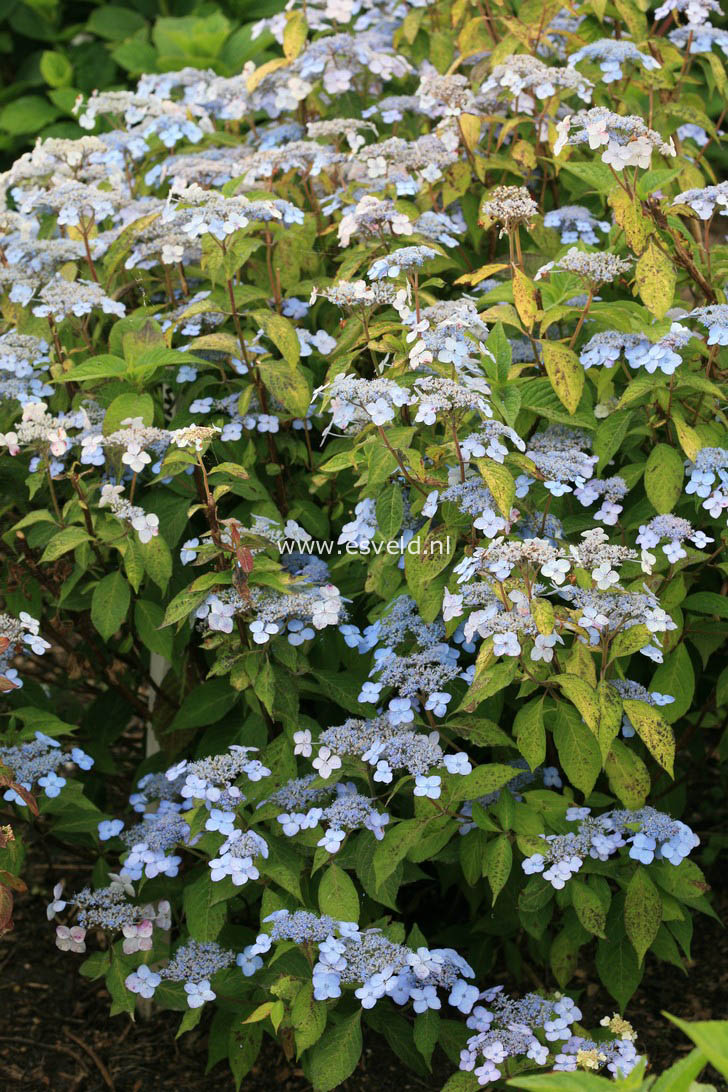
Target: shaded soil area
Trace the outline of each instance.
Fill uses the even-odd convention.
[[[4,1092],[104,1092],[162,1092],[167,1089],[182,1092],[233,1092],[234,1083],[222,1064],[206,1075],[206,1022],[176,1041],[174,1037],[180,1017],[177,1013],[155,1012],[149,1020],[130,1021],[125,1015],[109,1019],[107,994],[102,981],[90,982],[77,974],[77,958],[54,948],[52,927],[46,922],[45,905],[53,880],[48,866],[37,860],[26,877],[31,892],[16,899],[15,931],[0,940],[0,1089]],[[643,983],[627,1014],[641,1034],[639,1042],[657,1073],[691,1049],[681,1033],[661,1016],[663,1009],[687,1020],[718,1018],[728,1015],[728,967],[720,954],[726,949],[723,927],[716,921],[703,917],[696,923],[693,963],[685,976],[675,967],[649,962]],[[409,1072],[379,1039],[368,1044],[360,1069],[341,1087],[347,1092],[439,1092],[452,1069],[445,1057],[436,1055],[432,1078],[425,1080]],[[243,1083],[244,1092],[311,1092],[301,1070],[286,1061],[274,1041],[267,1039],[257,1063]],[[590,989],[582,1002],[587,1017],[613,1011],[614,1005],[600,988]],[[715,908],[723,920],[728,909],[728,891],[716,891]],[[84,871],[83,865],[55,861],[55,872]]]

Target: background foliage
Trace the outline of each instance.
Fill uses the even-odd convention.
[[[137,2],[114,4],[55,1],[29,3],[7,0],[0,5],[0,69],[3,87],[0,93],[0,161],[6,165],[39,136],[79,137],[82,133],[72,113],[78,94],[87,95],[96,90],[127,86],[143,72],[160,72],[190,66],[212,69],[222,75],[234,75],[253,55],[259,60],[264,56],[265,40],[251,44],[249,22],[272,14],[282,6],[275,0],[251,3],[243,0],[212,4],[183,0],[171,3]]]

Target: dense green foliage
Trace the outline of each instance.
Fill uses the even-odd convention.
[[[0,6],[0,70],[3,84],[0,94],[0,151],[5,165],[40,136],[77,137],[82,133],[72,112],[78,95],[114,87],[128,87],[142,72],[160,72],[190,66],[210,68],[222,75],[234,75],[253,55],[260,61],[263,43],[251,44],[249,22],[271,14],[280,9],[278,0],[252,3],[248,0],[233,0],[222,4],[200,3],[190,0],[168,3],[153,0],[119,4],[46,0],[31,4],[9,0]]]

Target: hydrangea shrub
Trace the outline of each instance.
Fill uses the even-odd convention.
[[[726,78],[713,0],[670,0],[653,13],[630,0],[476,5],[459,0],[430,7],[310,3],[258,23],[253,35],[278,42],[276,57],[229,77],[193,68],[142,77],[135,92],[101,91],[75,107],[85,138],[44,140],[3,175],[0,366],[4,540],[0,678],[8,721],[0,758],[5,800],[18,818],[33,804],[55,836],[99,848],[92,885],[77,892],[60,876],[48,908],[59,948],[84,955],[82,974],[105,978],[114,1013],[133,1013],[140,997],[181,1012],[184,1032],[211,1006],[210,1065],[227,1059],[239,1084],[255,1061],[263,1034],[274,1035],[319,1092],[337,1087],[356,1067],[365,1033],[384,1036],[405,1064],[426,1075],[436,1048],[453,1062],[449,1092],[464,1092],[532,1068],[599,1070],[623,1078],[640,1060],[634,1029],[621,1015],[640,983],[646,957],[684,966],[696,915],[713,913],[700,864],[700,807],[684,789],[693,764],[717,759],[723,720],[728,442],[724,412],[728,250],[721,240],[728,184],[717,181]],[[586,982],[602,983],[620,1010],[587,1029],[578,1003]],[[0,882],[7,891],[22,861],[2,833]]]

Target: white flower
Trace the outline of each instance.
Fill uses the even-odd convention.
[[[296,731],[293,736],[294,744],[294,754],[303,756],[307,758],[311,756],[312,752],[312,739],[311,732],[307,729]]]
[[[318,770],[319,774],[323,779],[327,779],[333,771],[341,768],[342,762],[341,758],[331,752],[330,748],[324,746],[320,748],[317,756],[312,763],[313,767]]]
[[[600,565],[593,569],[591,574],[593,579],[596,583],[597,588],[601,591],[607,591],[614,585],[619,584],[619,575],[616,571],[611,569],[609,562],[605,561]]]
[[[56,927],[56,946],[62,951],[69,951],[81,953],[86,951],[85,938],[86,932],[85,928],[78,926],[68,927],[60,925]]]
[[[188,982],[184,984],[184,990],[187,995],[187,1003],[190,1008],[197,1008],[202,1007],[206,1001],[211,1001],[216,998],[216,994],[211,990],[209,980],[205,979],[197,983],[192,983]]]
[[[394,410],[384,398],[378,398],[376,401],[366,404],[365,408],[371,417],[374,424],[381,426],[394,419]]]

